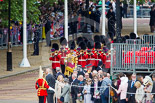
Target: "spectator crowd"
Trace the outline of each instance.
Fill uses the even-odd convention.
[[[52,84],[51,87],[55,88],[55,94],[53,91],[52,93],[48,92],[47,101],[49,103],[100,103],[109,103],[110,101],[113,103],[154,103],[155,97],[154,95],[155,91],[155,74],[152,74],[152,79],[151,76],[146,76],[144,77],[141,75],[132,74],[131,76],[128,76],[128,74],[120,73],[117,76],[113,81],[111,81],[110,76],[110,74],[102,71],[102,70],[97,71],[95,70],[81,74],[81,72],[75,69],[72,75],[66,78],[61,72],[60,67],[56,68],[57,72],[57,74],[52,76],[50,68],[46,69],[46,79],[49,85]],[[49,81],[52,77],[52,83]]]

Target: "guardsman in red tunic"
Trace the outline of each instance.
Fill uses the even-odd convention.
[[[64,74],[65,70],[65,65],[64,60],[66,59],[66,55],[70,52],[68,52],[68,48],[66,48],[67,44],[67,42],[66,38],[62,37],[60,40],[61,49],[60,47],[61,60],[60,61],[62,73]]]
[[[94,47],[94,42],[92,41],[88,41],[87,44],[87,54],[88,52],[87,57],[88,57],[87,60],[87,64],[86,62],[87,65],[91,64],[92,68],[94,66],[95,60],[95,56],[92,52]],[[88,68],[89,68],[90,67],[88,67]],[[95,68],[93,68],[93,69],[94,69]]]
[[[101,49],[101,45],[100,42],[96,42],[95,45],[95,49],[96,53],[94,54],[95,56],[95,64],[94,65],[96,69],[98,66],[99,61],[101,61],[103,57],[102,53],[100,49]]]
[[[78,65],[81,65],[83,67],[81,68],[85,68],[86,64],[87,56],[85,53],[86,48],[86,44],[84,42],[80,42],[79,46],[81,49],[78,55]]]
[[[49,86],[47,82],[43,77],[43,71],[41,67],[40,68],[39,73],[39,77],[35,84],[35,88],[38,90],[37,94],[39,98],[39,103],[46,103],[46,97],[48,94],[47,93],[47,89],[50,90],[54,91],[55,93],[55,90]]]
[[[106,55],[105,68],[106,70],[107,68],[109,72],[110,71],[111,63],[111,52],[108,48],[104,46],[103,49],[103,50]]]
[[[53,75],[57,74],[56,73],[56,67],[60,67],[61,54],[60,56],[58,49],[59,51],[59,47],[57,43],[55,43],[51,46],[53,47],[51,51],[52,51],[51,58],[50,56],[49,60],[52,61],[52,65]]]

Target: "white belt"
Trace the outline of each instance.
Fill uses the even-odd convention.
[[[89,60],[96,60],[94,59],[86,59]]]
[[[94,59],[97,60],[102,60],[100,59]]]
[[[60,57],[63,58],[68,58],[66,57]]]
[[[60,63],[60,61],[52,61],[52,63]]]
[[[87,61],[85,59],[81,59],[78,61]]]
[[[106,62],[111,62],[111,60],[106,60]]]

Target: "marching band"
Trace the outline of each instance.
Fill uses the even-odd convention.
[[[55,71],[56,67],[60,67],[61,65],[62,72],[64,75],[69,76],[70,76],[74,69],[77,69],[78,66],[82,66],[80,67],[84,70],[87,66],[91,65],[94,71],[94,69],[96,70],[98,66],[99,61],[102,61],[103,67],[103,69],[108,69],[110,68],[110,62],[109,64],[110,58],[110,49],[109,51],[105,46],[105,38],[102,36],[97,35],[95,36],[94,37],[94,41],[90,39],[91,40],[85,40],[88,38],[82,37],[78,37],[76,42],[76,44],[74,40],[70,40],[67,44],[67,42],[66,38],[62,37],[60,40],[60,43],[61,47],[59,50],[59,45],[56,43],[55,42],[52,46],[51,53],[52,51],[51,56],[49,59],[51,62],[52,60],[52,68],[55,74]],[[67,45],[68,43],[68,47],[67,49]],[[106,48],[106,52],[105,49],[105,47]],[[107,62],[108,60],[108,64]],[[110,70],[106,70],[108,71]]]

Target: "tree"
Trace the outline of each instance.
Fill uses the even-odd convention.
[[[41,14],[39,9],[38,8],[40,4],[35,1],[37,0],[27,0],[27,20],[28,22],[32,21],[36,23],[39,22],[39,15]],[[11,20],[16,21],[23,21],[23,0],[11,0]],[[8,23],[8,0],[4,0],[3,2],[0,2],[0,18],[2,22],[2,25],[5,27],[7,27]]]
[[[145,2],[145,0],[137,0],[137,4],[139,2],[140,5],[143,5]],[[133,4],[133,0],[130,0],[130,4]],[[152,4],[153,2],[154,4],[155,0],[151,0]],[[148,1],[149,1],[150,0],[148,0]]]

